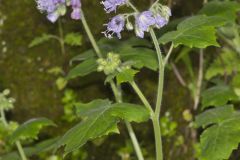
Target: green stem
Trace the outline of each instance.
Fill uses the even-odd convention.
[[[160,128],[159,119],[152,109],[151,106],[146,98],[135,82],[132,82],[130,83],[134,90],[141,100],[148,110],[149,110],[151,114],[152,124],[153,122],[154,133],[156,149],[156,155],[157,159],[155,160],[163,160],[162,145],[161,132]]]
[[[64,56],[66,54],[65,49],[64,39],[64,35],[62,25],[61,19],[59,19],[58,22],[59,38],[60,36],[59,41],[61,49],[61,52]]]
[[[159,66],[159,70],[158,85],[157,96],[157,100],[156,104],[155,113],[158,119],[159,119],[160,114],[161,110],[162,97],[163,93],[164,77],[164,64],[161,51],[158,41],[154,32],[153,29],[150,29],[150,33],[155,47],[156,49],[158,60]]]
[[[155,113],[153,119],[153,123],[154,129],[156,150],[157,160],[163,160],[163,151],[161,136],[161,132],[159,123],[159,119],[161,110],[162,100],[163,93],[164,77],[164,64],[162,56],[160,47],[156,36],[153,30],[154,29],[150,29],[150,33],[156,50],[158,59],[159,67],[158,87],[157,94],[157,100],[155,109]]]
[[[126,126],[128,130],[129,135],[132,141],[136,154],[138,158],[138,160],[144,160],[144,159],[140,146],[135,133],[130,123],[126,121],[125,122]]]
[[[129,122],[125,121],[125,124],[127,128],[129,135],[133,144],[134,149],[138,158],[138,160],[144,160],[144,159],[140,146],[135,133],[132,126]],[[116,85],[114,84],[116,83],[110,83],[114,94],[115,98],[118,103],[122,103],[122,98],[121,91],[119,91]]]
[[[81,11],[81,17],[84,28],[86,32],[93,47],[96,53],[99,58],[102,58],[102,55],[100,50],[92,34],[92,32],[91,32],[86,20],[84,14],[82,10]]]
[[[136,137],[136,135],[130,123],[126,121],[125,122],[126,126],[132,142],[137,156],[138,158],[138,160],[144,160],[143,154],[142,154],[141,150],[140,145]],[[82,21],[83,25],[86,32],[95,51],[98,57],[101,58],[103,57],[101,52],[96,42],[88,25],[83,12],[81,9]],[[122,96],[115,84],[114,81],[111,80],[110,83],[111,87],[117,102],[121,103],[122,101]]]
[[[17,147],[22,160],[27,160],[27,159],[22,146],[20,142],[18,141],[15,142],[15,143]]]
[[[141,100],[145,106],[149,111],[151,113],[151,117],[154,113],[154,112],[150,104],[142,92],[139,88],[137,84],[133,81],[134,82],[130,82],[130,83],[134,90]]]
[[[27,160],[26,156],[20,142],[19,141],[15,141],[17,142],[15,143],[17,147],[19,153],[22,160]],[[3,109],[0,110],[1,114],[1,119],[5,127],[8,127],[8,123],[5,117],[5,114]]]
[[[156,148],[156,160],[163,160],[163,156],[162,145],[162,139],[160,126],[159,119],[158,120],[157,116],[154,115],[152,119],[154,131],[155,142]]]

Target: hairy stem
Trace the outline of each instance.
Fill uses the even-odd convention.
[[[163,160],[163,153],[161,136],[161,132],[159,124],[159,120],[161,109],[163,92],[164,78],[164,64],[160,47],[156,36],[153,30],[154,29],[150,29],[150,34],[154,44],[157,54],[159,66],[158,86],[157,93],[157,100],[155,110],[155,115],[153,121],[155,137],[157,160]],[[170,54],[169,55],[170,57]]]
[[[140,145],[136,137],[136,135],[130,123],[126,121],[125,122],[126,126],[135,150],[135,152],[138,158],[138,160],[144,160],[144,158],[141,150]],[[86,31],[92,45],[98,57],[101,58],[103,57],[101,52],[96,42],[88,25],[82,10],[81,11],[82,17],[82,21],[85,31]],[[115,98],[118,103],[121,103],[122,101],[122,97],[121,93],[116,86],[116,84],[111,79],[110,83],[112,90],[114,94]]]
[[[17,147],[19,153],[22,160],[27,160],[25,153],[22,147],[20,142],[18,141],[15,142],[15,143]],[[8,127],[8,123],[5,117],[5,114],[3,109],[0,110],[1,114],[1,119],[5,127]]]
[[[164,77],[164,62],[162,56],[161,50],[156,36],[152,28],[150,30],[151,37],[153,41],[157,54],[159,66],[159,73],[157,95],[157,100],[155,109],[155,113],[152,116],[153,125],[154,129],[155,140],[156,154],[156,160],[163,160],[162,142],[161,137],[161,132],[159,123],[159,119],[161,110],[162,97],[163,93]],[[139,12],[138,10],[129,0],[128,3],[129,5],[134,11]],[[140,94],[135,90],[143,102],[144,103],[145,103],[142,98],[143,98],[141,94]],[[145,106],[149,109],[150,111],[150,109],[146,103]],[[154,3],[158,3],[159,0],[158,0]]]

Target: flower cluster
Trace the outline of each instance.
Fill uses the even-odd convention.
[[[101,58],[97,60],[98,65],[98,69],[96,69],[100,72],[102,71],[107,75],[114,73],[120,66],[121,64],[120,56],[117,54],[115,54],[111,52],[107,54],[107,58],[105,59]]]
[[[151,27],[154,28],[161,28],[167,24],[171,15],[171,10],[166,6],[164,6],[159,3],[155,3],[149,10],[145,11],[144,11],[140,13],[137,11],[133,13],[127,14],[121,14],[116,16],[112,18],[108,24],[106,24],[107,28],[107,30],[103,32],[107,38],[112,38],[113,34],[116,34],[119,39],[121,38],[121,33],[124,29],[126,20],[127,22],[126,27],[129,31],[135,29],[135,32],[138,37],[143,38],[145,32],[148,32]],[[127,4],[128,0],[106,0],[102,2],[104,6],[107,13],[111,12],[112,11],[116,11],[117,6],[124,5],[122,4]],[[132,16],[133,16],[135,20],[135,25],[132,25],[132,24],[128,18]]]
[[[47,19],[53,23],[61,16],[65,15],[67,6],[71,6],[72,8],[71,18],[77,20],[79,20],[81,17],[81,4],[80,0],[36,0],[37,4],[37,8],[42,12],[48,13],[47,14]]]

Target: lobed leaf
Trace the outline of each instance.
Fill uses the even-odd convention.
[[[224,76],[225,75],[230,75],[235,72],[238,71],[240,71],[240,61],[238,57],[238,55],[236,55],[236,53],[228,49],[224,49],[220,56],[217,57],[210,66],[207,70],[206,75],[205,73],[205,78],[208,80],[218,75]]]
[[[218,16],[224,18],[226,21],[233,22],[236,20],[237,16],[236,12],[240,11],[240,4],[236,2],[232,1],[219,1],[215,0],[205,4],[203,8],[201,9],[199,13],[202,14],[204,14],[208,16]]]
[[[172,31],[167,33],[162,36],[159,40],[160,43],[165,44],[169,42],[173,42],[174,43],[174,47],[176,47],[180,45],[184,45],[190,47],[190,48],[194,47],[199,48],[205,48],[209,46],[219,46],[217,42],[216,41],[216,37],[215,33],[216,31],[215,27],[221,26],[225,24],[225,19],[220,17],[214,16],[208,17],[204,15],[197,15],[199,16],[194,16],[186,19],[179,24],[176,31]]]
[[[131,82],[133,81],[135,76],[138,72],[137,70],[130,69],[126,69],[116,75],[117,83],[120,84],[126,82]]]
[[[58,143],[57,148],[63,145],[65,146],[64,150],[66,155],[67,154],[75,150],[84,145],[87,141],[112,133],[118,133],[117,123],[122,119],[130,121],[140,122],[148,120],[149,115],[148,111],[143,108],[143,106],[136,105],[127,103],[121,103],[113,104],[108,100],[104,100],[98,99],[86,104],[82,103],[79,103],[76,109],[79,116],[83,118],[83,120],[71,129],[62,137]]]
[[[197,122],[199,126],[202,125],[205,129],[200,138],[201,156],[202,159],[211,160],[220,160],[229,159],[230,156],[233,150],[237,148],[240,141],[240,113],[235,111],[234,112],[233,106],[229,105],[231,106],[226,106],[218,108],[211,109],[206,112],[203,113],[197,117]],[[211,126],[207,128],[206,127],[211,124]]]
[[[202,99],[201,104],[202,102],[202,107],[203,109],[210,106],[221,106],[225,105],[229,101],[239,100],[238,96],[235,93],[229,86],[215,86],[213,87],[208,89],[202,93]]]
[[[73,46],[81,46],[82,44],[82,35],[78,33],[70,33],[66,35],[64,41],[66,44]]]
[[[56,126],[54,122],[46,118],[35,118],[37,119],[32,119],[27,121],[18,127],[13,133],[10,138],[10,142],[13,143],[17,141],[18,140],[32,139],[36,139],[37,137],[37,136],[42,128],[48,126]]]

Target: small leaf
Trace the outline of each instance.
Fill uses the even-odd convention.
[[[77,66],[70,70],[70,71],[67,76],[68,81],[70,79],[72,79],[80,76],[81,77],[85,76],[93,72],[97,71],[97,66],[96,59],[94,58],[90,58],[92,59],[88,59],[77,65]]]
[[[36,139],[38,134],[43,127],[50,126],[56,126],[55,123],[50,120],[46,118],[39,118],[35,119],[32,119],[24,123],[17,128],[13,133],[10,138],[10,142],[13,143],[18,140],[32,139]]]
[[[126,120],[130,122],[139,122],[137,123],[143,122],[148,120],[150,116],[149,111],[143,106],[134,104],[126,103],[115,103],[117,104],[113,104],[112,107],[111,111],[110,111],[112,116],[120,118]]]
[[[206,75],[205,73],[205,78],[208,80],[218,75],[224,76],[225,75],[231,75],[233,72],[240,71],[240,61],[238,55],[234,52],[228,49],[224,49],[220,56],[217,57],[210,66],[207,70]]]
[[[208,125],[212,125],[211,126],[205,129],[200,138],[201,155],[201,159],[212,160],[222,160],[229,159],[230,156],[233,150],[237,148],[240,141],[240,113],[233,110],[233,106],[225,106],[223,107],[211,109],[204,113],[198,116],[197,120],[199,125],[203,125],[204,128],[208,126]]]
[[[89,50],[85,52],[78,55],[74,57],[70,60],[70,64],[71,64],[76,61],[83,61],[94,57],[95,55],[95,53],[91,50]]]
[[[82,44],[82,35],[78,33],[70,33],[66,35],[64,41],[66,44],[73,46],[81,46]]]
[[[124,69],[124,70],[116,75],[118,85],[119,84],[126,82],[132,82],[134,79],[134,75],[135,77],[136,73],[138,73],[138,71],[131,69]]]
[[[232,101],[240,99],[238,97],[232,89],[228,86],[215,86],[213,87],[208,89],[202,93],[202,109],[203,109],[210,106],[222,106],[226,104],[227,104],[228,101]]]
[[[232,1],[217,1],[215,0],[205,4],[203,8],[201,9],[199,13],[202,14],[204,14],[208,16],[218,16],[223,18],[227,21],[233,22],[235,21],[237,17],[237,13],[236,12],[240,10],[240,4],[236,2]]]
[[[173,42],[174,43],[174,47],[176,47],[180,45],[184,45],[190,47],[190,48],[194,47],[199,48],[205,48],[208,46],[219,46],[217,42],[216,41],[216,34],[215,36],[216,31],[216,27],[224,25],[226,21],[223,18],[215,16],[208,17],[203,15],[199,15],[201,16],[195,16],[188,18],[179,24],[176,31],[169,32],[163,35],[159,40],[160,43],[165,44],[169,42]]]
[[[227,106],[218,107],[214,109],[210,109],[202,113],[196,117],[196,123],[197,127],[201,127],[201,126],[205,128],[207,126],[213,123],[219,123],[225,119],[231,117],[233,115],[234,111],[234,109],[233,105],[225,105]]]
[[[54,35],[44,34],[39,37],[34,38],[31,43],[30,43],[28,47],[31,48],[41,44],[50,40],[51,39],[56,39],[56,37]]]
[[[59,77],[56,81],[56,83],[58,90],[62,90],[66,87],[67,83],[67,80],[65,78],[61,77]]]
[[[93,101],[89,103],[79,103],[76,109],[77,113],[83,120],[71,129],[62,137],[58,143],[58,147],[65,145],[65,155],[75,150],[84,145],[88,141],[112,133],[118,133],[117,123],[121,120],[119,118],[126,120],[139,122],[146,121],[149,116],[149,112],[141,106],[132,104],[125,103],[117,104],[113,104],[108,100],[103,100],[99,99]]]

